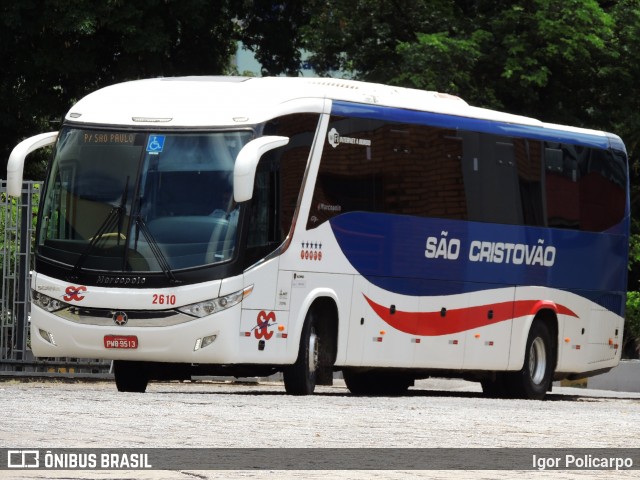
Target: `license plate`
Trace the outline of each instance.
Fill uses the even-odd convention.
[[[104,335],[104,347],[110,349],[137,349],[138,345],[138,340],[137,336],[111,335]]]

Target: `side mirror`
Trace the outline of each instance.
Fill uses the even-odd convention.
[[[22,190],[23,172],[25,159],[28,154],[40,148],[53,144],[57,140],[58,132],[48,132],[31,137],[20,142],[13,150],[10,155],[7,165],[7,191],[9,195],[16,197],[20,196]]]
[[[238,154],[234,167],[233,177],[234,199],[238,203],[246,201],[252,198],[255,179],[255,175],[258,163],[263,154],[273,149],[286,145],[289,141],[289,137],[275,136],[268,136],[255,139],[246,144]]]

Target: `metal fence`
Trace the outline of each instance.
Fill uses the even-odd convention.
[[[24,182],[21,196],[17,198],[10,197],[6,192],[6,180],[0,180],[0,260],[2,279],[2,286],[0,292],[0,376],[12,375],[19,376],[103,377],[108,375],[110,363],[98,360],[66,358],[34,358],[30,348],[30,336],[29,332],[30,306],[29,300],[32,263],[32,248],[34,241],[36,219],[41,182]]]

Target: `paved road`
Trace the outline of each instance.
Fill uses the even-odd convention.
[[[340,382],[332,387],[319,387],[316,395],[308,397],[286,396],[281,384],[237,384],[213,382],[151,383],[146,394],[118,393],[111,382],[68,383],[59,381],[20,382],[15,380],[0,382],[0,448],[66,448],[235,447],[239,448],[320,447],[324,448],[387,447],[491,448],[495,447],[546,448],[619,448],[640,446],[637,431],[640,424],[640,394],[565,388],[556,388],[547,401],[500,400],[483,398],[478,384],[461,381],[432,379],[418,382],[406,397],[352,397]],[[534,472],[456,471],[243,471],[156,471],[152,472],[100,471],[0,471],[0,478],[182,479],[241,478],[350,478],[354,479],[455,478],[530,478]],[[580,472],[570,471],[536,472],[536,478],[637,478],[640,473],[636,472]]]

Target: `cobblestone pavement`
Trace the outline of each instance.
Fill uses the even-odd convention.
[[[506,447],[529,448],[618,448],[639,447],[637,428],[640,423],[640,394],[565,388],[556,388],[547,401],[500,400],[483,398],[478,384],[461,381],[432,379],[418,382],[406,397],[352,397],[339,380],[334,387],[318,387],[316,395],[304,397],[287,396],[279,383],[238,383],[205,381],[178,383],[151,383],[146,394],[118,393],[111,382],[11,381],[0,382],[1,417],[0,422],[0,447],[5,448],[169,448],[183,447],[204,448],[341,448],[392,447],[483,448]],[[308,471],[67,471],[6,471],[0,471],[0,478],[119,479],[217,479],[221,478],[374,479],[459,479],[530,478],[534,471]],[[622,472],[602,471],[557,471],[535,472],[535,479],[638,478],[638,470]]]

